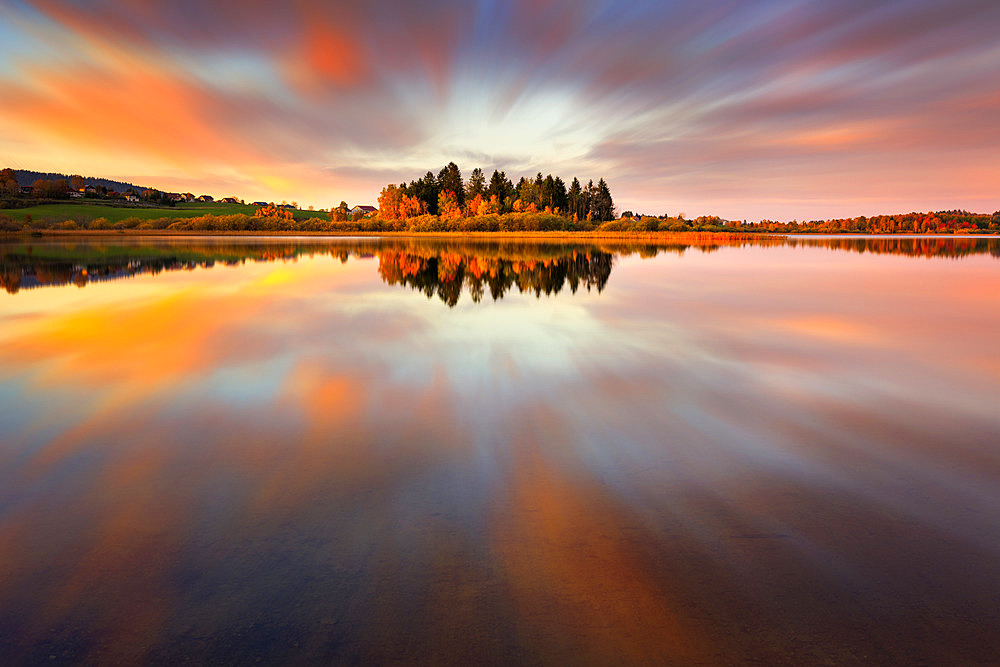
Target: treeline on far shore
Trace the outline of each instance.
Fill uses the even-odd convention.
[[[433,233],[438,232],[644,232],[731,232],[736,230],[708,219],[684,220],[680,218],[600,221],[572,218],[545,212],[515,212],[452,218],[429,214],[406,218],[384,219],[376,215],[345,220],[317,218],[294,220],[285,212],[269,214],[262,209],[257,214],[209,215],[185,218],[172,217],[148,218],[131,217],[115,222],[102,218],[91,220],[69,220],[53,223],[27,216],[17,219],[0,214],[0,231],[23,232],[46,230],[136,230],[140,231],[281,232],[372,233],[389,232]],[[754,231],[750,228],[739,231]]]
[[[343,219],[312,218],[295,220],[286,214],[268,215],[259,211],[257,215],[234,214],[201,216],[184,218],[168,216],[156,218],[130,217],[114,222],[104,218],[67,220],[55,222],[48,219],[0,214],[0,232],[14,233],[47,230],[83,231],[89,230],[154,231],[365,233],[394,232],[430,233],[441,232],[597,232],[601,233],[720,232],[747,234],[817,233],[830,234],[858,233],[867,234],[915,234],[1000,233],[1000,212],[991,215],[960,212],[917,213],[815,222],[763,223],[730,222],[710,215],[689,219],[679,216],[621,218],[605,222],[573,218],[545,212],[513,212],[452,218],[429,214],[406,218],[384,219],[376,215]]]
[[[766,219],[758,223],[735,223],[735,228],[741,231],[751,230],[772,233],[870,234],[996,233],[1000,231],[1000,211],[989,214],[973,213],[963,210],[947,210],[927,213],[915,212],[909,213],[814,221],[775,222]],[[731,229],[734,223],[729,223]]]

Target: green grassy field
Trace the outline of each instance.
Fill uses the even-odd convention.
[[[80,223],[100,218],[104,218],[113,223],[129,218],[154,219],[167,217],[174,218],[187,218],[208,215],[232,215],[237,214],[254,215],[258,207],[250,205],[211,203],[181,203],[173,207],[161,208],[129,207],[113,206],[89,202],[83,203],[68,202],[55,204],[47,204],[15,209],[0,209],[0,215],[5,215],[14,220],[23,220],[26,215],[30,215],[32,219],[55,223],[71,220]],[[316,211],[304,211],[294,210],[293,217],[297,220],[303,220],[315,217],[326,217],[327,213]]]

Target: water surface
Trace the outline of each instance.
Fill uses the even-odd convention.
[[[0,653],[13,662],[349,661],[732,664],[978,663],[994,660],[1000,646],[1000,250],[995,239],[802,238],[721,244],[540,243],[246,238],[21,240],[0,245],[0,401]]]

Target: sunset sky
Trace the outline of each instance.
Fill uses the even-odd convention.
[[[383,184],[410,180],[454,160],[467,178],[473,167],[504,169],[512,179],[542,171],[571,179],[608,179],[619,211],[721,216],[732,219],[808,219],[959,208],[988,213],[1000,209],[1000,4],[997,0],[629,1],[467,1],[252,2],[0,0],[0,166],[122,179],[162,189],[313,205],[374,204]]]

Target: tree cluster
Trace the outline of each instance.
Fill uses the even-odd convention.
[[[30,184],[39,179],[56,181],[65,180],[69,182],[70,188],[77,191],[88,185],[103,193],[114,192],[122,193],[131,190],[139,192],[147,188],[130,183],[98,177],[75,175],[51,172],[42,172],[27,170],[12,170],[19,184]]]
[[[380,219],[389,221],[406,219],[424,215],[441,216],[448,220],[487,215],[500,215],[510,213],[543,213],[560,216],[577,221],[606,221],[614,219],[615,209],[610,189],[603,178],[595,185],[591,179],[584,187],[575,177],[568,188],[561,177],[543,176],[540,172],[533,178],[521,177],[516,186],[504,171],[494,170],[488,182],[481,168],[475,168],[467,181],[463,179],[461,171],[456,162],[450,162],[436,174],[429,171],[419,179],[397,185],[391,184],[384,187],[378,199]]]
[[[54,199],[67,197],[70,190],[68,181],[64,180],[57,180],[37,179],[32,185],[32,195],[37,198],[49,198]]]
[[[261,218],[272,218],[290,221],[293,219],[292,213],[282,208],[277,207],[271,204],[257,209],[255,216]]]
[[[158,206],[164,206],[173,207],[175,204],[173,200],[165,193],[156,189],[143,189],[138,195],[141,200],[150,204]]]
[[[976,233],[1000,231],[1000,210],[991,214],[979,214],[961,210],[952,210],[924,213],[913,212],[904,214],[886,215],[817,221],[795,221],[782,223],[765,220],[752,227],[761,231],[784,233],[842,233],[885,234],[912,233],[916,234],[939,233]]]

